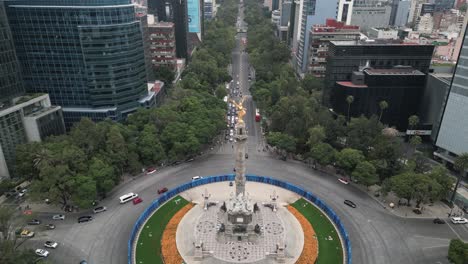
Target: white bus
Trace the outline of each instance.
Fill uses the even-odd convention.
[[[124,195],[123,195],[118,199],[120,199],[120,203],[122,204],[132,200],[137,197],[138,197],[138,194],[133,193],[129,193]]]

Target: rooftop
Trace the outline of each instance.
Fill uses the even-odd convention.
[[[364,84],[354,84],[353,82],[349,81],[337,81],[336,83],[342,86],[354,88],[367,88],[368,86]]]
[[[333,45],[338,46],[431,46],[433,45],[428,45],[416,43],[407,43],[400,41],[402,40],[386,39],[378,39],[374,40],[357,40],[335,41],[330,41]]]
[[[425,74],[418,70],[411,68],[399,68],[397,69],[393,68],[391,69],[365,69],[364,72],[369,75],[415,75],[424,76]]]

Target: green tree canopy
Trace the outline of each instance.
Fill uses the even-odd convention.
[[[361,151],[355,149],[349,148],[345,148],[336,154],[336,160],[337,166],[344,170],[348,175],[351,175],[357,165],[361,162],[365,160],[365,158]]]
[[[366,161],[361,161],[363,162],[358,163],[354,170],[353,169],[352,176],[354,180],[356,180],[366,186],[370,186],[378,182],[379,178],[377,174],[376,169],[370,162]]]

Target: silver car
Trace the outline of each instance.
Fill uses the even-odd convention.
[[[96,213],[94,214],[106,211],[108,209],[104,206],[101,206],[97,207],[93,209],[93,213]]]
[[[52,218],[54,220],[65,220],[65,215],[59,214],[55,215],[53,215]]]

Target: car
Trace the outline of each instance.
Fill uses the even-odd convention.
[[[162,188],[158,190],[158,194],[162,194],[168,191],[169,190],[165,187]]]
[[[92,216],[82,216],[78,218],[78,223],[88,222],[94,219],[93,218]]]
[[[152,174],[156,172],[156,169],[154,167],[150,167],[146,169],[146,175]]]
[[[185,161],[190,162],[194,161],[194,158],[190,158]]]
[[[245,159],[248,159],[248,153],[245,153]]]
[[[451,220],[452,223],[457,224],[464,224],[468,223],[468,220],[466,218],[460,217],[452,217]]]
[[[35,254],[41,257],[47,257],[49,255],[49,251],[48,251],[44,249],[36,249],[35,252]]]
[[[82,261],[81,260],[79,264],[88,264],[87,261],[83,260]]]
[[[433,221],[434,224],[445,224],[445,221],[439,218],[435,218]]]
[[[93,212],[94,214],[106,211],[108,209],[104,206],[98,206],[100,207],[95,207],[93,210]]]
[[[231,187],[233,186],[233,182],[231,180],[229,183],[230,188]]]
[[[51,224],[46,224],[45,227],[50,230],[51,230],[55,229],[55,225]]]
[[[65,215],[61,214],[56,214],[58,215],[53,215],[52,218],[54,220],[65,220]]]
[[[414,213],[419,215],[422,214],[421,208],[417,208],[413,209],[413,211]]]
[[[45,247],[50,248],[55,248],[53,249],[57,248],[58,244],[57,242],[51,241],[46,241],[44,244]]]
[[[229,139],[230,142],[233,142],[234,140],[231,136]]]
[[[29,221],[28,224],[29,225],[40,225],[41,223],[41,221],[37,219],[33,219]]]
[[[199,180],[204,178],[201,176],[193,176],[192,178],[192,182],[193,181]]]
[[[141,203],[143,201],[142,198],[138,197],[132,200],[132,201],[134,205]]]
[[[22,197],[26,194],[27,190],[28,189],[22,189],[20,192],[19,190],[18,197]]]
[[[236,168],[234,166],[233,171],[234,172],[236,172]]]
[[[353,208],[356,208],[356,204],[353,202],[349,200],[344,200],[344,204],[345,204]]]
[[[346,185],[349,184],[349,180],[346,178],[342,177],[338,179],[341,183],[346,184]]]
[[[32,231],[25,229],[21,231],[20,236],[20,237],[25,238],[30,238],[34,237],[35,233]]]

